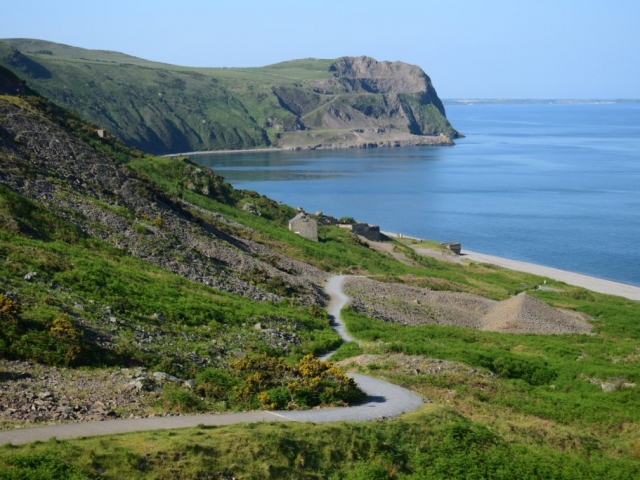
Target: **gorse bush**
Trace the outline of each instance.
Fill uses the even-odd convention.
[[[18,322],[21,311],[22,310],[21,305],[14,300],[5,296],[2,294],[0,294],[0,321],[3,322],[16,324]]]
[[[49,331],[50,336],[55,340],[57,346],[57,350],[61,352],[63,357],[63,363],[67,365],[73,363],[81,353],[80,338],[81,340],[81,333],[78,329],[74,327],[67,314],[63,314],[62,316],[57,318],[53,321]]]
[[[47,364],[68,366],[76,363],[83,353],[82,332],[78,330],[66,313],[53,320],[50,324],[24,320],[21,316],[22,307],[19,302],[4,295],[0,294],[0,358],[31,360]]]
[[[214,368],[206,369],[197,376],[196,392],[211,401],[225,401],[230,406],[249,408],[284,409],[308,408],[321,405],[345,405],[363,400],[366,396],[357,386],[354,380],[349,377],[332,363],[319,360],[310,355],[305,356],[295,365],[290,365],[281,357],[274,357],[262,353],[244,357],[231,363],[229,370]]]

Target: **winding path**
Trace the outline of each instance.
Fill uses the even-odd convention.
[[[0,444],[23,444],[35,441],[45,441],[53,437],[60,439],[116,434],[140,431],[194,427],[200,425],[224,425],[242,423],[293,421],[321,423],[339,421],[366,421],[384,417],[391,417],[417,408],[424,403],[422,398],[408,390],[385,381],[359,374],[349,374],[368,396],[367,401],[356,406],[302,411],[263,411],[223,414],[211,414],[135,419],[127,419],[51,425],[40,427],[0,431]],[[331,298],[328,310],[331,320],[331,324],[345,341],[353,341],[346,331],[339,312],[350,299],[343,293],[342,286],[345,276],[333,276],[327,281],[326,290]],[[332,352],[320,358],[325,359],[331,356]]]

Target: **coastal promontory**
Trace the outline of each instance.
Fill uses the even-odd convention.
[[[450,145],[459,134],[447,120],[444,108],[429,77],[420,67],[400,62],[379,61],[366,56],[331,59],[310,59],[294,60],[258,68],[191,68],[149,61],[117,52],[84,49],[41,40],[23,39],[5,39],[0,42],[0,63],[41,94],[87,118],[128,145],[144,151],[162,154],[214,150],[266,148],[307,149],[420,145]]]

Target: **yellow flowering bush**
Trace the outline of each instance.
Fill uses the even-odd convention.
[[[206,396],[248,408],[281,409],[290,409],[309,408],[317,406],[326,406],[345,405],[363,400],[366,396],[352,379],[330,362],[318,360],[311,355],[304,356],[296,365],[288,365],[284,358],[272,357],[265,354],[259,354],[244,357],[232,363],[228,375],[223,375],[212,371],[199,377],[198,390]]]

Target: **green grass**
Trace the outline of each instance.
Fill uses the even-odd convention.
[[[605,455],[587,445],[575,445],[560,449],[543,443],[530,445],[514,444],[478,423],[464,418],[447,408],[425,407],[420,411],[397,420],[364,424],[342,423],[323,425],[284,423],[195,428],[177,431],[163,431],[63,441],[52,441],[17,447],[0,448],[0,479],[31,478],[65,479],[70,478],[178,478],[188,479],[211,478],[277,479],[286,478],[313,479],[492,479],[528,478],[545,479],[581,479],[602,478],[627,480],[640,474],[640,465],[637,461]]]
[[[349,331],[361,342],[341,345],[335,359],[362,354],[380,355],[380,361],[362,369],[410,388],[435,403],[393,421],[323,425],[257,425],[147,433],[0,448],[0,478],[354,478],[632,478],[640,476],[640,388],[626,388],[640,381],[640,304],[547,280],[553,291],[535,291],[544,278],[487,265],[457,265],[419,256],[410,248],[397,241],[393,247],[416,264],[411,267],[364,246],[347,231],[334,227],[320,228],[321,242],[311,242],[289,232],[285,225],[294,211],[254,192],[234,190],[214,173],[198,173],[199,166],[181,159],[152,159],[112,143],[91,140],[96,147],[115,156],[122,169],[156,183],[158,194],[178,197],[239,223],[214,225],[225,232],[262,243],[273,250],[333,272],[364,273],[381,280],[438,289],[470,292],[501,300],[524,290],[552,305],[584,312],[593,317],[594,335],[511,335],[435,326],[408,327],[375,321],[347,311],[345,315]],[[221,370],[203,370],[197,359],[222,357],[225,362],[238,353],[288,355],[290,365],[306,353],[326,351],[340,343],[321,310],[296,306],[295,302],[259,303],[217,291],[154,267],[80,231],[77,227],[4,187],[0,191],[0,292],[16,292],[22,308],[18,325],[30,332],[7,350],[8,323],[15,319],[1,317],[0,347],[4,356],[64,364],[61,354],[49,351],[57,321],[65,312],[74,329],[111,335],[112,315],[118,325],[111,346],[99,347],[87,336],[75,366],[142,365],[180,375],[189,375],[220,378]],[[399,354],[459,362],[459,368],[438,373],[406,371]],[[253,325],[258,323],[300,336],[301,343],[285,352],[267,346]],[[201,398],[168,388],[164,395],[165,408],[189,411],[201,408]],[[57,119],[70,130],[89,137],[90,128],[72,116]],[[154,337],[148,348],[140,349],[133,341],[141,331]],[[259,217],[240,209],[249,200],[263,213]],[[283,401],[283,390],[271,389],[269,401]],[[43,102],[29,100],[30,109],[43,109]],[[53,119],[61,111],[49,105],[47,113]],[[601,381],[612,383],[613,392],[600,389]],[[23,277],[31,270],[39,273],[31,282]],[[139,219],[139,229],[155,219]],[[193,209],[194,218],[204,214]]]
[[[615,309],[608,312],[609,320],[596,335],[527,335],[505,334],[431,325],[419,326],[405,326],[373,320],[349,310],[343,311],[347,329],[362,344],[353,354],[367,353],[393,359],[396,354],[403,354],[425,359],[438,359],[459,362],[484,374],[467,374],[457,371],[436,374],[407,372],[398,367],[401,360],[383,362],[363,371],[384,376],[441,403],[453,404],[458,412],[483,424],[495,432],[509,433],[518,425],[525,425],[517,436],[519,442],[530,442],[538,435],[551,441],[561,441],[553,437],[553,431],[567,431],[570,436],[595,444],[594,449],[639,460],[640,389],[634,386],[640,384],[640,345],[637,331],[631,336],[622,336],[615,324],[626,319]],[[629,302],[626,320],[633,321],[640,307],[636,302]],[[603,391],[600,382],[610,382],[614,387],[613,391]]]
[[[77,228],[1,186],[0,191],[0,217],[6,220],[0,228],[0,250],[4,260],[0,265],[0,290],[18,292],[18,300],[23,307],[22,320],[33,331],[42,331],[42,349],[46,348],[47,340],[46,333],[52,321],[64,312],[69,312],[78,329],[97,330],[110,335],[108,317],[113,316],[123,323],[112,347],[106,351],[90,343],[84,345],[83,354],[77,363],[93,365],[112,364],[140,364],[159,367],[177,374],[193,374],[197,366],[186,356],[187,352],[195,351],[200,358],[226,356],[234,349],[241,351],[263,351],[265,347],[259,334],[251,327],[256,323],[270,324],[282,331],[295,332],[302,343],[286,353],[301,356],[307,353],[327,350],[339,342],[338,337],[329,327],[326,314],[285,303],[253,302],[242,297],[220,292],[170,273],[129,255],[124,251],[82,233]],[[18,341],[9,356],[45,359],[46,354]],[[141,329],[151,334],[154,340],[148,349],[140,350],[127,339],[140,333]],[[29,282],[22,277],[30,271],[38,272],[36,280]],[[211,344],[212,339],[226,346],[222,351]],[[184,371],[175,371],[176,365],[183,365]],[[164,320],[157,320],[158,312]]]

